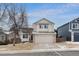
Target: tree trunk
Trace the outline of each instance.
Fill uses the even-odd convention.
[[[14,47],[15,45],[15,43],[19,43],[20,42],[20,38],[18,30],[15,30],[14,33],[13,45]]]
[[[15,46],[15,39],[13,39],[13,46]]]
[[[13,44],[14,47],[15,45],[16,35],[14,35]]]

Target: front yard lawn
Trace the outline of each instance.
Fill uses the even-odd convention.
[[[20,44],[16,44],[14,47],[13,44],[3,45],[0,46],[0,49],[1,51],[4,50],[2,51],[7,50],[31,50],[33,47],[33,43],[18,43]]]

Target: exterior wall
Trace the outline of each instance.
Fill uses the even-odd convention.
[[[76,19],[70,22],[70,31],[72,35],[71,34],[72,39],[71,37],[72,41],[77,42],[79,42],[79,19]],[[73,28],[73,24],[78,24],[77,28]]]
[[[50,24],[48,25],[48,29],[41,29],[39,28],[39,24],[36,26],[38,26],[37,29],[38,32],[44,32],[42,31],[47,32],[54,32],[54,25]]]
[[[71,40],[72,41],[76,42],[79,41],[79,18],[75,19],[68,23],[62,26],[57,29],[58,33],[58,36],[62,36],[66,41],[66,39],[68,36]],[[78,28],[73,28],[73,24],[77,24],[76,27],[78,24]]]
[[[28,38],[23,38],[23,32],[20,31],[19,35],[20,33],[21,42],[25,42],[28,41],[29,43],[29,36],[30,38],[29,33],[26,34],[28,34]]]
[[[37,23],[38,24],[33,24],[34,31],[39,32],[44,32],[42,31],[47,32],[54,32],[54,24],[52,24],[45,20],[43,20]],[[40,24],[48,24],[48,29],[40,29]]]
[[[39,22],[33,24],[34,31],[33,34],[33,41],[35,44],[36,47],[37,45],[39,49],[42,48],[40,49],[44,48],[46,49],[47,48],[52,48],[54,43],[56,42],[56,34],[54,30],[54,23],[51,22],[43,19],[41,21],[37,21]],[[40,28],[40,25],[44,24],[42,25],[48,25],[48,28]]]
[[[6,40],[6,35],[5,34],[1,34],[0,37],[0,41],[3,42]]]
[[[23,32],[20,31],[19,33],[21,40],[21,42],[28,41],[29,41],[29,34],[27,33],[28,34],[28,38],[23,38]],[[11,40],[12,39],[14,38],[14,33],[10,33],[8,38],[9,40],[10,42]]]
[[[37,25],[35,24],[33,24],[32,27],[34,30],[33,29],[34,33],[37,29]]]
[[[9,32],[8,39],[9,40],[10,40],[14,38],[14,33],[12,31],[10,34]]]
[[[4,32],[2,28],[0,26],[0,42],[4,42],[5,44],[5,40],[7,39],[6,35],[7,36]]]
[[[71,33],[69,31],[69,23],[67,24],[63,25],[65,26],[59,27],[57,30],[59,38],[60,36],[64,38],[64,40],[70,41],[71,39]]]
[[[53,48],[54,44],[56,41],[56,33],[36,33],[38,34],[34,33],[33,36],[33,41],[36,47],[34,48],[41,49],[49,49]]]

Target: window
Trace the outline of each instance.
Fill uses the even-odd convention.
[[[2,40],[4,40],[4,36],[0,36],[2,37]]]
[[[79,24],[77,23],[73,23],[72,26],[73,29],[79,29]]]
[[[77,28],[77,24],[73,24],[73,28]]]
[[[48,29],[48,25],[46,24],[41,24],[40,27],[42,29]]]
[[[43,29],[43,25],[40,25],[40,28]]]
[[[44,28],[47,29],[48,29],[48,25],[44,25]]]
[[[28,34],[27,33],[23,33],[23,38],[28,38]]]

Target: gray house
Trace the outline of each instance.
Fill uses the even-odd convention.
[[[0,27],[0,44],[7,44],[7,35],[4,30]]]
[[[63,37],[65,39],[63,40],[75,42],[79,42],[79,18],[77,18],[73,20],[57,28],[58,36],[59,37]]]

